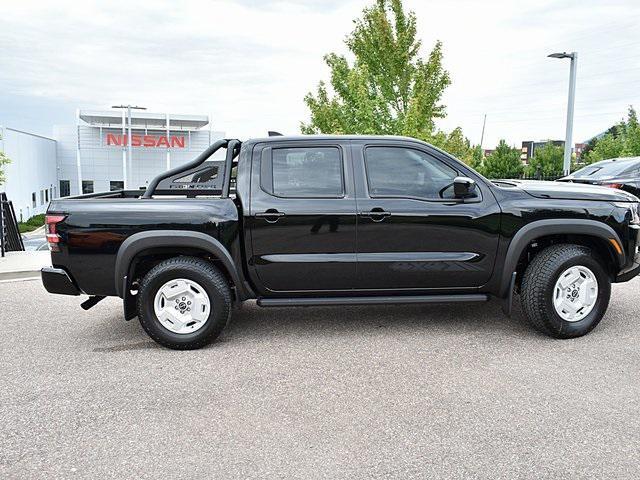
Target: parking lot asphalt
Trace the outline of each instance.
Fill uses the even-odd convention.
[[[109,298],[87,313],[79,308],[80,298],[48,295],[36,280],[0,284],[1,319],[0,478],[491,478],[638,478],[640,467],[640,278],[614,287],[609,311],[597,329],[584,338],[560,341],[545,337],[529,329],[518,306],[510,320],[501,314],[498,302],[468,305],[348,307],[261,309],[251,302],[237,310],[230,326],[217,343],[198,351],[170,351],[157,346],[143,332],[137,321],[123,322],[120,301]]]

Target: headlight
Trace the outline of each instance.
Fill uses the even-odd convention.
[[[630,217],[630,225],[640,225],[640,203],[638,202],[627,203],[615,202],[614,204],[616,207],[623,208],[629,211]]]
[[[631,222],[629,223],[636,225],[640,225],[640,203],[634,203],[632,208],[631,211]]]

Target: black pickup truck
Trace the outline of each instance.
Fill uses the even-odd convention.
[[[137,316],[148,335],[164,346],[177,349],[200,348],[215,339],[229,322],[234,304],[253,298],[262,307],[409,303],[484,302],[491,296],[501,300],[504,312],[510,314],[513,294],[519,292],[524,312],[535,328],[558,339],[585,335],[599,323],[608,306],[612,282],[628,281],[640,272],[638,198],[626,192],[603,187],[550,182],[489,181],[448,154],[416,139],[397,137],[337,136],[272,137],[262,139],[218,141],[192,162],[154,178],[145,191],[121,191],[87,195],[51,201],[45,221],[53,266],[42,270],[42,280],[49,293],[91,296],[82,304],[86,310],[108,295],[123,298],[125,320]],[[207,161],[216,150],[226,148],[225,161]]]

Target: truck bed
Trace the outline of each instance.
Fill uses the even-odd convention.
[[[139,191],[119,191],[85,195],[54,200],[49,206],[48,215],[59,214],[65,217],[57,226],[57,232],[62,238],[59,252],[52,251],[52,263],[54,267],[63,268],[70,273],[84,293],[95,295],[116,295],[116,287],[114,279],[116,256],[119,248],[126,239],[137,233],[153,230],[181,230],[201,232],[220,240],[230,251],[238,233],[238,210],[232,198],[214,198],[160,197],[141,200]]]

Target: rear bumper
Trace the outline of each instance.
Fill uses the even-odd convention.
[[[81,291],[77,287],[67,272],[63,269],[52,267],[44,267],[41,271],[42,282],[46,290],[50,293],[68,295],[80,295]]]

